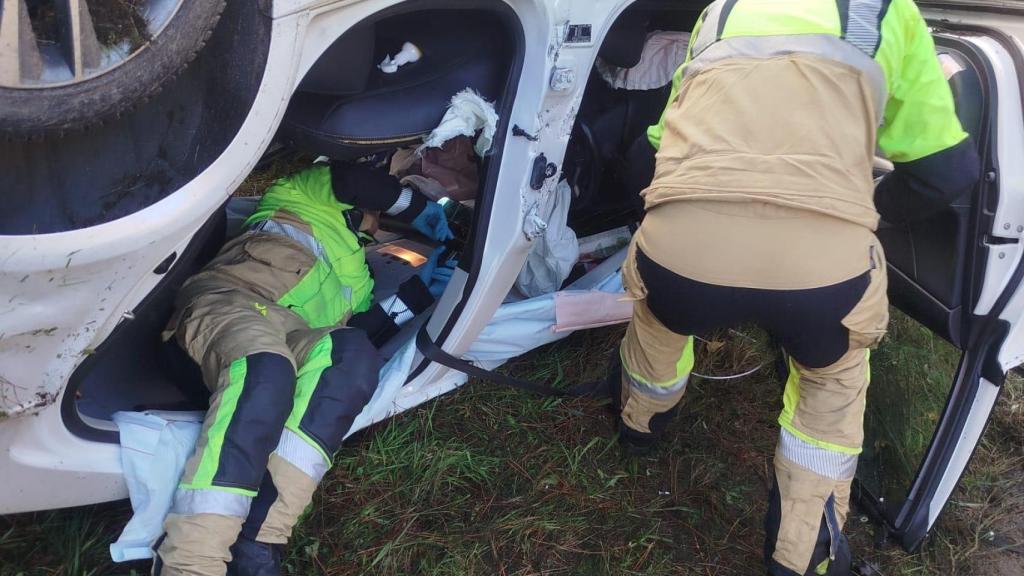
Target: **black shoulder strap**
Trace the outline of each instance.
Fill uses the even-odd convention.
[[[544,396],[561,397],[606,397],[611,396],[604,381],[598,381],[576,385],[564,390],[558,389],[546,384],[516,378],[478,367],[467,361],[455,357],[446,352],[432,340],[424,325],[417,334],[416,345],[420,352],[429,360],[464,373],[473,377],[521,390]]]

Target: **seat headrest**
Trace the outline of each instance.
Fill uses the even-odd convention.
[[[650,15],[644,12],[635,11],[631,12],[627,11],[618,18],[607,33],[598,53],[601,59],[608,63],[621,68],[632,68],[640,62],[647,36]]]

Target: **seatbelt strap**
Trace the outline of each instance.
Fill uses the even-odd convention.
[[[581,397],[611,397],[605,382],[600,380],[593,382],[576,385],[564,390],[555,388],[547,384],[516,378],[503,374],[481,368],[465,360],[453,356],[445,351],[432,340],[424,325],[417,334],[416,341],[417,347],[424,357],[431,361],[480,379],[543,396],[566,398]]]

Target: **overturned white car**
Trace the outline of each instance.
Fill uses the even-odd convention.
[[[453,95],[470,88],[494,104],[498,118],[492,148],[479,162],[475,197],[462,203],[460,268],[430,317],[408,325],[382,349],[388,361],[377,396],[353,427],[357,430],[450,390],[466,381],[465,373],[447,367],[461,357],[487,367],[567,333],[549,330],[556,321],[551,291],[605,287],[619,265],[613,254],[640,217],[625,178],[627,148],[661,114],[671,75],[685,53],[685,41],[705,2],[673,0],[151,0],[129,16],[144,32],[130,38],[112,37],[98,14],[71,0],[53,15],[31,0],[7,0],[0,11],[0,179],[0,450],[0,514],[77,505],[126,497],[114,413],[121,411],[187,412],[205,409],[205,390],[196,370],[160,338],[178,287],[220,248],[247,204],[229,197],[260,161],[294,148],[347,160],[389,153],[417,144],[438,125]],[[974,192],[926,221],[878,231],[890,258],[890,297],[895,305],[964,352],[949,400],[905,498],[872,508],[909,549],[918,545],[934,523],[968,463],[1009,369],[1024,362],[1024,245],[1024,44],[1024,8],[1018,2],[922,2],[950,80],[962,124],[980,146],[986,176]],[[577,265],[563,283],[538,296],[521,274],[534,247],[555,254],[548,230],[567,227],[595,240],[594,261]],[[433,247],[423,237],[383,222],[385,232],[366,251],[382,299],[413,273]],[[869,485],[861,486],[861,498],[878,503]],[[513,330],[500,322],[527,322]]]

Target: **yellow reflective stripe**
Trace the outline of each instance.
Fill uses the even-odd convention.
[[[319,382],[321,374],[332,365],[332,359],[333,341],[330,334],[326,334],[315,344],[297,373],[296,386],[292,410],[286,422],[285,427],[295,433],[312,446],[317,449],[328,463],[331,462],[331,457],[316,442],[300,429],[301,422],[306,413],[313,395]]]
[[[681,356],[676,366],[677,374],[677,379],[681,379],[689,375],[692,370],[695,363],[694,351],[693,346],[694,338],[691,337],[687,339],[687,343]]]
[[[257,491],[234,487],[228,487],[213,485],[198,485],[194,483],[182,483],[177,487],[184,490],[211,490],[250,497],[254,497],[257,495]]]
[[[693,346],[694,339],[689,337],[680,358],[676,364],[676,377],[672,380],[660,383],[652,382],[628,369],[627,363],[623,359],[622,368],[630,378],[634,381],[653,388],[670,388],[679,384],[683,379],[687,378],[692,371],[695,361]]]
[[[878,133],[878,145],[892,162],[908,162],[922,158],[957,145],[967,137],[956,114],[952,93],[937,57],[933,39],[922,16],[912,0],[893,0],[882,22],[881,31],[881,43],[875,56],[886,76],[890,96],[884,112],[884,122]]]
[[[862,447],[852,448],[816,439],[797,429],[792,423],[800,398],[800,378],[799,371],[792,358],[789,358],[789,372],[783,396],[783,408],[777,422],[789,432],[804,442],[816,447],[841,453],[856,455],[862,453]]]
[[[830,558],[825,558],[815,569],[815,574],[820,576],[824,576],[827,574],[830,562]]]
[[[211,488],[213,480],[219,467],[220,459],[224,438],[233,416],[243,389],[247,371],[247,359],[243,357],[232,362],[228,369],[228,382],[221,394],[213,421],[206,431],[206,441],[202,449],[202,456],[188,488]]]

